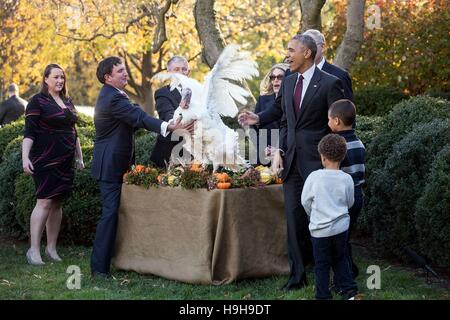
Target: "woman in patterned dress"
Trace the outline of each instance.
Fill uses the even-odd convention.
[[[56,245],[62,218],[62,200],[70,194],[72,190],[74,174],[74,159],[76,169],[84,169],[84,164],[80,144],[75,127],[77,119],[77,111],[67,94],[65,73],[62,68],[55,64],[50,64],[45,68],[40,93],[33,96],[26,109],[25,131],[22,149],[23,168],[26,174],[32,175],[35,184],[37,201],[30,219],[30,238],[31,246],[26,255],[28,263],[32,265],[44,265],[40,252],[40,241],[44,227],[46,227],[47,243],[45,253],[52,261],[62,261],[56,250]]]

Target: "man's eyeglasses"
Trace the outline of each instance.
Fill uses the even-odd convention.
[[[279,80],[283,80],[284,76],[285,75],[280,75],[274,76],[276,75],[273,75],[269,76],[270,81],[274,81],[275,79]]]

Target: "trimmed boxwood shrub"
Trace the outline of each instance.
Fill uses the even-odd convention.
[[[425,94],[431,97],[441,98],[443,99],[450,100],[450,92],[428,92]]]
[[[21,173],[16,177],[15,184],[14,192],[15,206],[15,213],[16,221],[20,227],[19,233],[21,238],[23,239],[29,236],[30,223],[30,219],[31,213],[36,203],[36,199],[34,195],[35,191],[34,183],[32,177],[25,174],[25,173]]]
[[[74,181],[74,190],[71,196],[63,205],[64,216],[61,231],[61,240],[65,243],[91,245],[95,234],[96,224],[101,215],[101,201],[100,192],[96,181],[90,175],[90,167],[86,167],[83,171],[76,173]]]
[[[3,155],[8,144],[13,140],[19,136],[23,136],[23,134],[25,119],[22,115],[19,119],[1,128],[0,129],[0,162],[2,161]]]
[[[83,127],[94,126],[93,119],[93,118],[89,116],[79,112],[77,116],[78,118],[77,123],[77,127],[81,128]]]
[[[139,137],[136,140],[135,147],[136,163],[148,166],[152,165],[150,158],[153,149],[156,141],[157,134],[152,132],[147,132],[145,133],[141,133]]]
[[[368,162],[368,166],[373,169],[383,167],[385,161],[391,153],[393,145],[402,139],[404,135],[412,130],[413,126],[431,121],[436,118],[445,119],[449,117],[450,111],[450,102],[446,100],[442,99],[433,98],[425,96],[418,96],[402,102],[395,106],[393,110],[385,119],[383,127],[372,141],[370,146],[371,156]]]
[[[31,177],[27,176],[22,172],[21,145],[23,138],[24,118],[0,129],[0,141],[4,142],[13,138],[6,148],[2,148],[3,161],[0,165],[0,192],[2,196],[0,200],[0,227],[4,233],[25,238],[29,232],[29,219],[36,202],[34,194],[34,183]],[[63,221],[60,236],[62,241],[68,243],[89,244],[95,231],[95,225],[100,213],[100,200],[96,182],[90,176],[90,164],[92,160],[93,142],[95,131],[92,118],[79,113],[79,119],[77,123],[77,129],[81,144],[86,167],[84,171],[76,173],[74,183],[74,191],[72,195],[63,206]]]
[[[363,143],[366,146],[368,146],[377,133],[383,126],[383,122],[384,118],[376,116],[360,116],[358,115],[356,119],[356,133],[358,137]]]
[[[357,109],[358,114],[368,116],[384,116],[389,113],[396,104],[403,100],[409,98],[399,89],[394,87],[388,86],[368,86],[363,88],[356,91],[354,97],[355,102]]]
[[[417,202],[415,218],[416,218],[416,228],[418,232],[421,253],[425,255],[434,263],[441,266],[450,266],[450,168],[450,144],[447,144],[436,156],[434,160],[427,180],[427,184],[421,196]]]
[[[3,162],[0,163],[0,224],[1,234],[18,235],[20,230],[18,227],[15,217],[15,203],[14,199],[15,181],[16,178],[22,171],[21,149],[22,137],[17,137],[8,144],[3,155]]]
[[[413,130],[413,127],[437,119],[447,119],[450,114],[450,102],[446,100],[434,98],[426,96],[417,96],[404,101],[395,106],[393,110],[382,120],[382,125],[375,127],[370,143],[365,144],[367,153],[366,162],[366,180],[368,188],[365,189],[365,204],[358,223],[361,230],[373,230],[375,226],[371,226],[366,216],[367,208],[372,207],[382,206],[382,203],[376,203],[380,198],[372,198],[372,191],[370,187],[375,184],[375,179],[382,179],[381,175],[387,158],[392,154],[393,146],[403,138],[407,134]],[[357,121],[357,131],[360,124]]]
[[[450,120],[435,119],[431,122],[417,126],[414,130],[405,136],[401,141],[394,145],[393,151],[387,160],[383,169],[376,172],[369,187],[371,195],[370,201],[365,214],[369,228],[372,232],[375,242],[381,244],[387,251],[402,254],[402,247],[406,245],[414,247],[418,246],[417,232],[414,215],[417,200],[421,195],[425,187],[428,173],[435,156],[446,144],[450,143]]]
[[[73,194],[63,202],[63,217],[59,239],[60,243],[73,244],[80,244],[91,245],[95,232],[96,224],[101,214],[101,206],[100,193],[96,181],[90,177],[90,167],[86,167],[83,171],[75,173]],[[15,187],[16,215],[17,222],[20,226],[20,234],[24,236],[29,236],[29,226],[31,213],[36,203],[34,184],[32,178],[24,174],[20,174],[16,180]]]
[[[392,152],[394,144],[401,140],[405,134],[411,132],[414,126],[423,123],[429,122],[435,119],[447,119],[450,115],[450,101],[443,99],[434,98],[426,96],[419,96],[411,98],[396,105],[392,111],[385,119],[383,125],[376,134],[368,146],[367,166],[370,172],[378,169],[383,168],[385,160],[389,157]]]

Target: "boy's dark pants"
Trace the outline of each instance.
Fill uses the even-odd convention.
[[[354,197],[355,199],[354,204],[349,210],[350,222],[349,231],[348,229],[347,248],[348,256],[351,270],[354,278],[358,275],[359,271],[353,260],[352,252],[352,248],[350,242],[350,237],[356,226],[358,217],[362,209],[364,201],[364,197],[363,192],[361,186],[356,186],[354,190]]]
[[[330,269],[332,267],[336,281],[340,284],[340,288],[344,294],[350,295],[357,292],[357,287],[356,283],[353,279],[348,261],[347,250],[348,231],[329,237],[319,238],[311,237],[313,247],[313,251],[315,263],[315,273],[316,295],[316,299],[331,299],[332,297],[329,287],[330,275]]]

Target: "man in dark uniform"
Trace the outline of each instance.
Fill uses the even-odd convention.
[[[8,91],[9,99],[5,100],[0,107],[0,127],[10,123],[18,119],[22,114],[23,116],[27,103],[28,102],[19,97],[19,89],[17,85],[13,83],[8,87]]]
[[[160,120],[167,121],[173,118],[174,113],[181,101],[181,94],[179,88],[175,88],[174,90],[170,91],[170,85],[158,89],[155,93],[155,104]],[[172,150],[181,140],[173,141],[171,140],[172,136],[170,133],[166,138],[161,135],[158,135],[157,140],[153,149],[150,159],[157,167],[164,168],[170,159]],[[167,67],[168,73],[179,73],[188,76],[190,72],[188,62],[184,57],[178,56],[173,56],[168,62]]]

